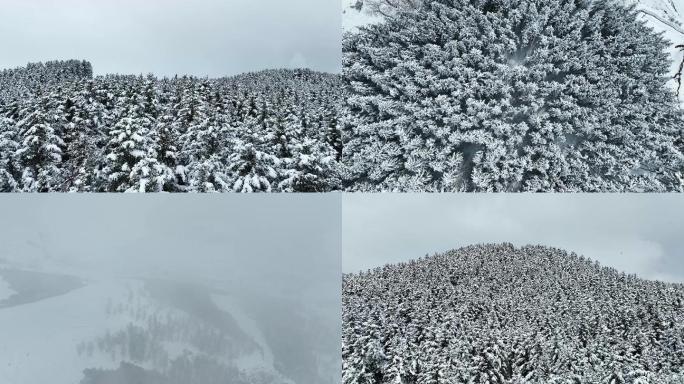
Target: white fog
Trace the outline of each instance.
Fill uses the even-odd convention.
[[[295,384],[336,383],[340,376],[339,341],[340,337],[340,196],[330,195],[265,198],[250,196],[229,199],[162,196],[158,198],[54,195],[37,198],[6,198],[1,202],[0,235],[0,359],[0,383],[128,383],[135,379],[145,383],[252,383]]]

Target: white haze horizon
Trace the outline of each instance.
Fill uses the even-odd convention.
[[[684,199],[674,194],[489,194],[401,194],[357,195],[343,196],[343,235],[342,268],[344,273],[354,273],[388,264],[406,261],[474,244],[508,242],[518,247],[528,245],[541,245],[559,248],[585,256],[602,264],[646,279],[680,283],[684,283],[684,250],[681,246],[681,235],[684,231]]]
[[[3,54],[0,58],[0,70],[21,67],[29,63],[59,60],[85,60],[92,63],[95,75],[117,74],[136,75],[153,74],[161,78],[186,75],[215,78],[268,69],[293,68],[308,68],[322,72],[337,73],[341,72],[341,14],[338,0],[298,0],[292,3],[273,0],[205,0],[190,3],[182,0],[152,0],[143,2],[131,0],[102,0],[97,2],[85,0],[0,0],[0,43],[3,47]]]

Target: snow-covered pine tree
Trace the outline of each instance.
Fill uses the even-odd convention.
[[[164,191],[171,192],[178,192],[184,190],[181,186],[185,181],[185,168],[178,169],[179,165],[179,154],[178,145],[179,139],[175,129],[173,116],[168,114],[163,114],[156,122],[152,135],[157,156],[157,160],[163,169],[166,181]]]
[[[189,180],[189,190],[193,192],[207,193],[212,192],[227,192],[232,190],[234,184],[231,184],[226,173],[226,167],[222,162],[220,156],[215,154],[194,163],[190,169]]]
[[[326,192],[330,190],[330,186],[339,184],[340,181],[334,155],[326,144],[313,139],[304,139],[303,143],[295,145],[293,157],[288,160],[288,169],[284,173],[285,179],[279,183],[279,189],[284,192]]]
[[[192,191],[199,185],[216,184],[210,189],[225,190],[219,179],[233,186],[239,177],[236,169],[248,163],[238,159],[250,158],[246,149],[249,145],[260,160],[255,162],[256,175],[252,174],[249,185],[258,184],[257,189],[278,190],[281,181],[308,163],[326,166],[329,144],[325,129],[316,123],[329,118],[337,119],[341,85],[340,77],[311,71],[271,70],[215,79],[180,77],[158,79],[152,76],[105,75],[93,78],[89,64],[78,62],[57,62],[45,64],[31,64],[24,68],[0,72],[0,115],[11,120],[10,131],[4,135],[21,144],[21,133],[18,124],[33,112],[43,96],[48,99],[44,111],[55,136],[63,141],[59,146],[62,158],[58,168],[63,181],[57,189],[76,192],[111,191],[143,190]],[[13,150],[11,156],[6,153],[3,162],[15,166],[13,173],[19,190],[24,190],[21,180],[23,168]],[[333,177],[326,177],[326,190],[339,189],[340,183]],[[233,150],[232,143],[240,143],[242,149]],[[305,161],[309,154],[316,157],[312,162]],[[235,158],[239,164],[231,164]],[[247,191],[255,187],[239,189]]]
[[[157,155],[154,149],[154,144],[150,136],[150,128],[151,122],[137,96],[134,96],[129,106],[130,110],[126,112],[124,117],[111,129],[109,134],[110,138],[107,149],[107,164],[105,171],[108,181],[108,191],[115,192],[157,192],[162,190],[167,181],[164,167],[157,160]]]
[[[140,193],[153,192],[162,192],[173,175],[168,173],[168,169],[158,162],[153,151],[141,158],[134,164],[131,170],[129,178],[129,186],[124,192],[136,192]]]
[[[101,190],[101,182],[98,178],[98,168],[104,155],[101,150],[105,137],[103,133],[102,121],[104,108],[97,98],[94,81],[86,79],[83,84],[79,82],[66,89],[61,97],[62,103],[62,113],[59,108],[57,113],[62,116],[60,120],[65,144],[64,148],[63,167],[65,180],[63,190],[74,192],[91,192]]]
[[[517,384],[528,383],[624,383],[629,384],[682,382],[684,375],[683,365],[684,315],[679,302],[684,302],[684,285],[643,280],[559,249],[541,246],[514,247],[510,244],[480,244],[393,265],[388,265],[365,272],[343,275],[343,328],[342,332],[343,382],[380,384],[475,383]]]
[[[321,128],[324,128],[326,133],[325,140],[328,145],[333,149],[337,163],[342,161],[343,147],[342,135],[337,115],[333,113],[327,116],[326,115],[327,119],[322,122],[323,123],[327,122],[327,125],[322,125]]]
[[[270,130],[267,137],[271,141],[270,144],[273,153],[280,158],[292,158],[292,150],[290,141],[288,137],[289,132],[287,130],[282,115],[278,114],[274,116],[274,121],[268,126]]]
[[[358,33],[344,35],[344,78],[351,92],[347,102],[344,160],[348,170],[347,190],[490,191],[672,191],[681,189],[676,174],[682,170],[681,117],[674,94],[665,86],[668,63],[664,39],[637,19],[636,12],[614,1],[566,0],[432,0],[421,5],[416,11],[405,12],[382,23],[361,28]]]
[[[41,96],[33,105],[20,112],[21,120],[17,122],[16,127],[19,133],[19,146],[15,153],[18,165],[21,171],[20,182],[21,190],[27,192],[49,192],[60,191],[63,186],[62,155],[64,143],[55,127],[55,117],[49,113],[54,106],[54,95]]]
[[[230,190],[225,162],[231,152],[232,132],[233,128],[228,121],[221,100],[216,100],[217,95],[213,95],[214,100],[205,102],[206,108],[202,108],[204,117],[195,124],[191,125],[187,132],[182,136],[184,153],[188,160],[187,167],[190,189],[200,192],[226,191]]]
[[[17,178],[19,175],[18,168],[15,163],[15,154],[19,146],[17,139],[17,133],[14,121],[6,117],[0,116],[0,192],[13,192],[17,191],[18,185]]]
[[[147,144],[146,156],[133,167],[131,175],[132,184],[137,185],[138,192],[178,191],[176,174],[169,164],[175,161],[174,143],[175,139],[173,133],[169,131],[169,125],[161,105],[157,81],[151,74],[144,79],[140,79],[142,92],[136,99],[138,106],[136,112],[140,114],[140,119],[144,126],[143,130]]]
[[[270,192],[274,183],[277,179],[278,175],[275,169],[279,164],[280,160],[274,156],[260,151],[251,144],[238,141],[233,145],[234,151],[230,158],[230,164],[228,168],[232,182],[232,187],[233,191],[246,193],[257,192]]]

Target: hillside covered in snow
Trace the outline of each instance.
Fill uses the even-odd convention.
[[[383,384],[388,383],[468,383],[511,384],[515,383],[672,384],[684,382],[684,285],[643,280],[559,249],[542,246],[515,247],[509,243],[470,246],[396,265],[388,265],[359,273],[345,275],[343,281],[343,383]]]
[[[217,79],[187,77],[159,78],[148,76],[113,75],[93,77],[89,62],[66,61],[30,64],[26,67],[0,71],[0,192],[43,192],[322,192],[340,189],[338,162],[341,158],[341,137],[338,127],[338,111],[341,100],[339,76],[307,70],[270,70]]]

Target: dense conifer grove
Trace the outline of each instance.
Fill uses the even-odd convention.
[[[270,70],[217,79],[188,77],[160,78],[149,76],[110,75],[94,77],[89,62],[66,61],[30,64],[26,68],[0,71],[0,191],[45,192],[228,192],[323,192],[340,188],[341,135],[337,125],[341,82],[339,76],[306,70]]]
[[[675,92],[666,86],[670,62],[666,48],[670,44],[638,17],[636,9],[617,1],[579,0],[395,0],[369,2],[370,10],[387,16],[385,20],[345,34],[343,41],[343,77],[351,94],[346,104],[344,122],[345,188],[354,191],[639,191],[681,191],[684,180],[684,140],[682,115]]]
[[[645,280],[600,265],[581,256],[558,249],[541,246],[514,247],[510,244],[475,245],[409,262],[381,267],[370,271],[345,275],[343,279],[343,384],[439,384],[443,383],[514,384],[530,383],[561,384],[672,384],[684,382],[684,285]]]

